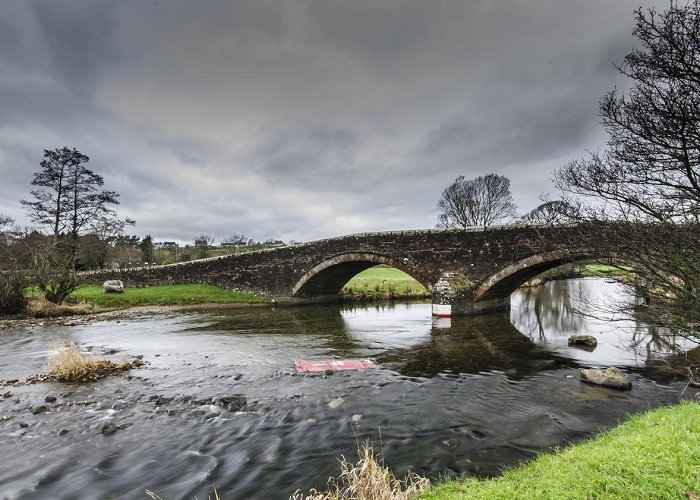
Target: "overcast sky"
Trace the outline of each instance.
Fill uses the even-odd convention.
[[[168,0],[36,1],[0,0],[0,212],[29,224],[18,200],[29,197],[30,182],[46,149],[71,146],[90,156],[90,167],[105,178],[105,188],[121,193],[119,215],[137,220],[130,233],[186,242],[205,232],[218,241],[236,232],[260,240],[271,238],[302,241],[356,232],[435,227],[437,220],[436,203],[443,189],[459,175],[469,178],[492,172],[507,176],[520,214],[537,206],[539,194],[555,192],[550,180],[556,167],[605,146],[606,134],[597,122],[598,100],[616,85],[626,86],[613,65],[635,47],[633,10],[641,5],[663,10],[668,2],[645,0],[550,0],[296,1]]]

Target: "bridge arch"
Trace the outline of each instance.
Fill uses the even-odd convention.
[[[398,259],[379,254],[369,253],[342,253],[324,260],[307,271],[294,285],[292,289],[292,297],[301,298],[330,296],[337,295],[346,283],[359,273],[371,267],[382,264],[399,269],[415,279],[430,291],[432,286],[421,274]]]
[[[592,251],[588,249],[579,249],[575,250],[558,250],[535,255],[522,259],[507,266],[482,281],[476,288],[474,292],[474,302],[507,297],[521,285],[539,274],[564,264],[587,260],[593,257]]]

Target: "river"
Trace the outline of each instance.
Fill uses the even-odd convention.
[[[678,400],[686,384],[665,378],[646,362],[669,350],[663,332],[605,310],[613,304],[630,300],[617,283],[591,278],[553,282],[513,293],[510,312],[468,318],[432,319],[430,304],[233,309],[187,314],[154,315],[124,320],[96,320],[73,326],[49,324],[0,331],[0,379],[24,378],[41,371],[56,344],[70,339],[83,349],[112,358],[142,356],[149,364],[124,376],[113,376],[88,384],[42,383],[1,388],[14,394],[0,400],[1,461],[0,466],[0,498],[146,498],[147,488],[164,498],[206,498],[216,487],[222,498],[286,498],[297,489],[323,487],[328,477],[339,474],[338,457],[356,458],[357,443],[369,439],[398,476],[410,469],[427,476],[466,474],[488,476],[551,447],[573,443],[614,425],[628,414]],[[293,360],[336,358],[373,357],[379,367],[365,371],[315,375],[296,374]],[[581,366],[620,366],[632,380],[633,390],[622,392],[582,383],[578,378]],[[591,352],[567,346],[569,334],[595,334],[600,344]],[[248,404],[237,412],[209,402],[244,394]],[[33,415],[30,409],[48,396],[56,397],[49,412]],[[115,423],[120,430],[106,436],[100,431],[106,421]]]

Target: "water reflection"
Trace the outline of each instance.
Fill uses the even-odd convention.
[[[549,281],[543,285],[518,291],[511,296],[510,320],[518,330],[535,342],[588,365],[615,365],[642,366],[651,361],[689,347],[688,341],[672,336],[669,330],[637,321],[629,313],[623,312],[634,300],[625,287],[611,280],[596,278]],[[568,337],[575,334],[594,335],[598,341],[597,347],[591,351],[568,346]]]
[[[685,351],[693,348],[693,342],[686,338],[672,334],[667,328],[663,328],[653,325],[637,324],[630,339],[630,349],[633,350],[640,359],[644,359],[647,363],[659,360],[671,354],[680,354]]]
[[[450,328],[431,328],[429,337],[422,343],[405,348],[397,348],[389,350],[377,358],[377,360],[406,376],[423,377],[431,377],[442,374],[471,374],[501,371],[509,378],[515,380],[544,370],[572,366],[570,361],[533,342],[517,330],[505,315],[489,315],[466,318],[452,318]]]
[[[549,282],[544,285],[525,288],[513,294],[511,309],[511,319],[518,329],[526,335],[543,341],[550,337],[564,332],[569,335],[580,333],[584,325],[583,316],[577,314],[574,305],[574,301],[580,302],[584,299],[581,295],[582,291],[578,283],[571,280],[557,282]]]

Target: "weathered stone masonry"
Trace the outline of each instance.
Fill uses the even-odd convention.
[[[108,279],[120,279],[129,287],[168,284],[199,283],[216,285],[223,288],[259,294],[285,304],[317,302],[337,300],[339,290],[356,274],[377,264],[386,264],[403,270],[423,284],[432,293],[433,311],[436,315],[477,314],[506,307],[511,292],[534,275],[561,264],[589,257],[589,251],[581,247],[571,247],[576,227],[504,226],[486,229],[448,230],[444,229],[358,234],[273,249],[158,267],[83,274],[83,282],[98,283]]]

